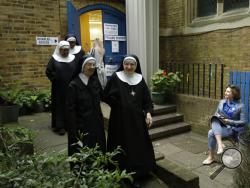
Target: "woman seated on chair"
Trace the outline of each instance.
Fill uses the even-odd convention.
[[[211,119],[211,128],[208,133],[208,157],[203,162],[204,165],[208,165],[212,163],[214,161],[214,157],[216,146],[217,143],[217,154],[222,154],[225,147],[225,146],[222,141],[222,138],[227,137],[235,136],[235,134],[237,135],[242,132],[244,132],[247,121],[246,117],[244,104],[240,102],[240,89],[236,86],[232,85],[228,85],[225,91],[225,98],[220,101],[214,116]]]

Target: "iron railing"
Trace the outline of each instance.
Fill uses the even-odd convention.
[[[223,98],[224,94],[224,64],[203,64],[195,63],[191,64],[183,63],[168,63],[168,71],[174,71],[172,72],[178,71],[182,73],[183,74],[182,81],[178,86],[177,88],[177,92],[190,95],[206,97],[210,98],[219,99]]]

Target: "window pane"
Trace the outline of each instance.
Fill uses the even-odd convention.
[[[224,12],[231,10],[245,7],[249,7],[249,0],[224,0]]]
[[[216,14],[217,8],[217,0],[198,0],[197,3],[198,1],[198,5],[197,16],[200,17],[207,16],[211,15]]]

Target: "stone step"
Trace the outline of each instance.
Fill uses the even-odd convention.
[[[176,105],[171,104],[168,104],[164,105],[154,105],[153,113],[152,114],[153,116],[165,114],[170,113],[176,112]]]
[[[191,128],[190,124],[183,122],[177,122],[179,123],[175,123],[159,127],[156,127],[149,130],[149,133],[151,140],[162,139],[160,138],[171,136],[182,133],[186,132],[191,130]]]
[[[169,124],[174,123],[180,122],[183,121],[183,115],[178,113],[168,113],[170,114],[166,114],[155,116],[153,118],[153,125],[150,127],[153,128]]]
[[[195,174],[191,171],[178,165],[175,163],[165,158],[165,159],[157,161],[157,167],[154,173],[171,188],[199,188],[199,176]]]

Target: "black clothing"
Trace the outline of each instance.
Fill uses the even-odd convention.
[[[118,158],[119,164],[121,169],[126,169],[129,171],[136,171],[136,176],[140,176],[146,174],[151,171],[155,168],[155,158],[153,149],[151,141],[148,132],[147,126],[145,120],[145,116],[147,113],[152,111],[152,103],[149,90],[143,78],[137,85],[129,85],[128,83],[121,81],[115,72],[107,84],[106,88],[104,90],[104,101],[110,105],[111,109],[108,131],[107,150],[112,152],[118,145],[124,150],[125,154],[121,154]]]
[[[87,146],[91,148],[95,147],[97,143],[103,152],[107,151],[106,150],[106,144],[104,128],[104,124],[103,117],[100,105],[100,101],[102,93],[102,88],[96,76],[93,76],[89,78],[87,86],[82,82],[78,75],[69,85],[69,94],[67,99],[68,119],[67,123],[68,137],[68,150],[69,156],[78,151],[77,150],[78,146],[72,146],[72,144],[78,142],[78,138],[80,137],[80,134],[86,134],[81,141],[82,141],[84,146]]]
[[[64,129],[65,129],[65,124],[66,97],[68,86],[68,85],[74,76],[76,65],[75,60],[72,60],[74,61],[68,63],[64,62],[59,62],[52,57],[48,63],[46,71],[46,74],[52,84],[51,90],[52,112],[52,128],[57,130]]]
[[[74,75],[78,75],[81,71],[82,67],[81,64],[82,66],[83,57],[85,54],[85,53],[82,49],[76,54],[72,54],[75,55],[75,61],[77,65],[76,70],[76,74]]]

